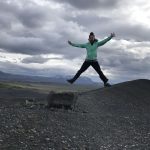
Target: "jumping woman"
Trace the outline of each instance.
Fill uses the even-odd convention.
[[[73,43],[70,41],[67,42],[72,46],[82,48],[86,48],[87,54],[86,58],[84,62],[81,67],[76,74],[72,79],[68,79],[67,81],[71,84],[73,84],[86,69],[90,66],[92,66],[96,71],[99,75],[100,78],[103,82],[105,87],[109,87],[111,86],[109,82],[108,84],[108,80],[107,78],[103,73],[97,60],[97,48],[103,45],[113,38],[114,36],[115,38],[115,33],[111,33],[111,35],[105,39],[101,41],[98,41],[95,37],[94,33],[92,31],[89,36],[89,42],[84,44],[77,44]]]

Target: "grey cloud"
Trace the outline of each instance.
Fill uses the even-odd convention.
[[[23,24],[25,26],[31,28],[42,27],[46,21],[48,17],[47,12],[44,7],[41,7],[37,5],[30,1],[23,1],[20,3],[15,3],[11,2],[9,3],[6,1],[1,1],[0,4],[0,8],[1,16],[3,15],[5,18],[5,21],[1,20],[0,25],[2,21],[4,23],[5,23],[7,19],[7,24],[11,24],[17,22],[15,23],[19,22]]]
[[[0,70],[4,72],[15,74],[27,74],[28,75],[32,73],[36,73],[31,69],[26,69],[26,68],[19,65],[18,64],[9,62],[10,61],[4,62],[0,61]]]
[[[134,48],[132,47],[137,48],[139,48],[137,47],[144,49],[142,48],[149,47],[150,47],[150,42],[146,41],[147,42],[137,42],[133,44],[135,45],[129,44],[131,45],[127,45],[127,48]],[[149,53],[150,53],[150,52],[149,51]]]
[[[35,55],[37,56],[33,56],[25,58],[20,62],[27,64],[33,63],[42,64],[48,61],[49,60],[53,60],[51,59],[56,60],[60,60],[63,58],[54,57],[50,58],[46,58],[39,55]]]
[[[6,9],[0,9],[1,13],[0,18],[4,18],[0,21],[0,26],[4,28],[0,31],[1,42],[0,40],[0,48],[8,52],[11,52],[34,55],[43,54],[53,53],[58,54],[64,54],[65,52],[66,57],[70,55],[74,57],[71,53],[71,51],[67,51],[68,46],[67,42],[69,35],[71,35],[70,31],[75,33],[76,31],[73,31],[74,25],[73,23],[66,22],[58,16],[56,17],[53,11],[54,10],[48,10],[48,8],[41,7],[36,5],[30,5],[30,3],[20,8],[18,4],[16,3],[11,3],[14,5],[11,5],[3,1],[4,2],[0,2],[0,7],[2,6]],[[78,26],[76,24],[76,30],[77,30]],[[5,29],[6,25],[6,23],[8,27]],[[9,18],[7,21],[4,19]],[[41,25],[45,27],[43,29]],[[74,35],[71,36],[75,37]],[[47,17],[49,16],[50,18]],[[77,34],[76,37],[78,36]]]
[[[25,58],[20,62],[28,64],[33,63],[38,63],[36,64],[40,63],[39,64],[47,62],[49,59],[50,58],[45,58],[41,56],[37,55],[39,56],[33,56]]]
[[[85,55],[84,54],[84,50],[81,50],[70,47],[67,43],[67,40],[70,39],[70,40],[74,39],[74,43],[79,41],[83,42],[87,42],[88,34],[87,34],[83,37],[83,31],[76,32],[76,29],[78,25],[82,25],[87,29],[85,30],[89,32],[94,30],[95,33],[97,37],[101,36],[101,39],[102,38],[109,35],[109,33],[113,31],[116,32],[117,36],[116,38],[141,40],[141,41],[150,39],[149,38],[149,30],[141,26],[131,26],[129,23],[123,24],[120,22],[113,21],[113,19],[112,18],[104,17],[99,17],[93,14],[87,13],[88,14],[79,15],[75,18],[71,19],[75,22],[59,21],[57,24],[57,20],[54,24],[55,27],[52,32],[51,28],[54,28],[50,26],[48,30],[36,29],[32,28],[25,28],[17,29],[16,31],[12,30],[8,30],[7,32],[7,36],[3,36],[3,34],[1,34],[1,39],[0,44],[1,48],[2,48],[10,52],[14,52],[26,54],[35,55],[45,53],[47,53],[64,54],[66,58],[74,58],[79,56],[79,54]],[[19,16],[24,16],[23,13]],[[74,24],[76,24],[76,28],[73,25]],[[23,11],[21,11],[25,13],[27,12]],[[26,20],[25,18],[24,21]]]
[[[73,38],[75,42],[86,40],[87,41],[88,35],[84,37],[81,35],[86,32],[94,31],[97,36],[102,38],[106,36],[112,32],[116,32],[117,37],[115,38],[120,38],[130,40],[138,40],[140,41],[149,40],[150,36],[150,30],[146,27],[138,25],[131,25],[129,22],[123,23],[121,21],[116,21],[112,18],[106,17],[99,17],[94,14],[89,13],[91,12],[81,14],[76,17],[70,17],[70,20],[57,19],[51,15],[51,21],[47,18],[48,10],[36,5],[26,5],[22,8],[19,8],[17,4],[14,3],[12,6],[9,4],[2,2],[4,8],[3,13],[6,10],[15,16],[19,21],[23,23],[23,28],[19,29],[20,28],[14,30],[8,29],[7,32],[7,36],[3,36],[1,33],[1,39],[4,39],[0,43],[0,47],[10,52],[15,52],[19,53],[35,55],[43,53],[56,53],[56,54],[60,53],[66,55],[66,57],[74,57],[78,56],[78,50],[70,47],[66,43],[68,39],[72,40]],[[0,21],[0,24],[3,26],[8,25],[8,28],[12,23],[15,24],[13,19],[11,23],[4,21]],[[108,1],[87,1],[87,5],[92,2],[93,4],[101,2],[104,3],[108,3]],[[80,28],[81,24],[85,28],[85,32],[83,28],[78,32],[76,32],[77,28]],[[82,1],[65,1],[72,3],[82,3]],[[40,28],[42,25],[46,27],[47,31]],[[49,21],[53,24],[44,24],[45,22]],[[71,48],[74,51],[70,51]],[[6,17],[8,16],[6,12]],[[51,11],[49,10],[51,14]]]
[[[115,32],[116,34],[116,39],[124,39],[128,41],[132,40],[139,41],[149,41],[150,37],[150,28],[147,26],[136,24],[130,22],[124,18],[124,20],[120,19],[117,19],[117,20],[111,17],[96,16],[98,15],[96,14],[91,14],[88,12],[80,14],[74,17],[66,18],[66,19],[71,20],[72,20],[75,22],[76,22],[84,27],[85,27],[88,32],[92,31],[95,32],[95,35],[100,36],[102,38],[106,36],[112,32]]]
[[[0,15],[0,29],[3,30],[1,29],[6,30],[7,30],[11,28],[10,20],[12,19],[11,16],[5,16],[1,14]]]
[[[112,27],[114,30],[114,32],[118,33],[118,36],[123,39],[128,40],[133,40],[141,42],[144,41],[149,41],[150,37],[150,29],[147,27],[140,25],[132,25],[128,23],[129,24],[125,23],[127,24],[122,24],[118,25],[120,24],[117,25]]]
[[[85,49],[75,48],[74,48],[70,46],[67,47],[69,48],[63,49],[62,50],[63,54],[64,52],[64,58],[67,59],[71,60],[72,59],[77,58],[81,58],[85,59],[86,51]]]
[[[2,29],[8,31],[6,30],[10,30],[11,28],[12,23],[16,23],[16,20],[14,14],[16,14],[16,5],[14,3],[11,5],[6,2],[8,1],[0,1],[0,25],[1,29],[0,27],[1,31]]]
[[[45,53],[47,51],[48,54],[48,48],[46,49],[45,50],[43,46],[44,44],[43,40],[39,38],[19,37],[13,37],[9,35],[4,35],[6,34],[2,35],[1,36],[2,39],[0,41],[0,47],[9,52],[21,53],[24,54],[32,54]]]
[[[25,7],[24,9],[20,10],[20,11],[17,15],[19,16],[17,16],[20,21],[21,21],[23,25],[28,27],[30,28],[34,28],[38,27],[39,28],[43,26],[44,26],[44,25],[46,21],[48,16],[47,15],[47,11],[43,10],[45,9],[37,6],[31,6],[33,7],[29,6],[31,7]]]
[[[67,3],[73,6],[74,7],[78,8],[79,9],[92,9],[101,8],[103,9],[106,8],[104,9],[109,8],[113,8],[120,2],[117,0],[110,0],[112,1],[108,0],[57,0],[57,2],[63,3]]]
[[[83,54],[85,50],[71,47],[67,42],[68,39],[66,39],[60,38],[59,40],[53,37],[52,39],[51,36],[51,35],[45,38],[46,37],[41,38],[35,37],[17,37],[4,34],[1,34],[1,36],[0,47],[8,52],[15,53],[28,54],[32,55],[45,54],[51,54],[49,53],[57,54],[61,54],[65,56],[67,58],[74,58],[78,56],[79,55]]]
[[[99,52],[99,58],[100,62],[104,68],[110,70],[110,73],[112,70],[112,73],[117,73],[117,76],[121,76],[126,74],[128,77],[129,73],[131,76],[133,75],[138,77],[141,73],[141,75],[150,73],[150,67],[149,69],[150,63],[150,56],[148,56],[144,58],[139,58],[134,54],[130,52],[125,50],[126,49],[116,49],[112,48],[112,49],[109,48],[105,49],[107,48],[103,49],[101,50],[103,51]]]
[[[63,75],[68,75],[68,72],[72,73],[72,70],[70,70],[67,68],[58,67],[54,68],[55,67],[51,68],[44,68],[38,69],[29,67],[25,67],[17,64],[12,63],[8,61],[9,62],[4,62],[0,61],[0,70],[4,72],[15,74],[31,75],[36,76],[45,76],[49,77],[59,75],[65,76]]]
[[[1,0],[0,3],[0,9],[1,7],[0,11],[1,13],[6,12],[4,13],[11,14],[13,11],[13,13],[17,11],[18,7],[17,8],[17,3],[10,3],[6,0]]]
[[[79,14],[75,16],[66,16],[65,20],[66,19],[68,21],[73,21],[79,23],[77,24],[84,26],[82,27],[86,27],[87,30],[101,30],[101,26],[103,30],[103,27],[104,25],[109,24],[113,21],[113,19],[108,17],[102,16],[101,17],[94,13],[87,12],[80,14]]]

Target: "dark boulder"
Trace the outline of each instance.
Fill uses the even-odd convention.
[[[56,92],[52,91],[48,94],[47,99],[47,107],[49,108],[53,108],[51,107],[56,108],[61,108],[68,109],[72,109],[74,108],[78,95],[77,97],[77,93],[69,92]]]

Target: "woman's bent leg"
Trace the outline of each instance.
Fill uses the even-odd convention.
[[[87,61],[84,61],[84,62],[81,67],[76,74],[72,79],[68,80],[67,81],[72,84],[72,83],[76,81],[79,77],[90,65],[91,64]]]

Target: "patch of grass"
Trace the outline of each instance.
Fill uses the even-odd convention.
[[[46,94],[50,92],[50,91],[63,92],[83,92],[91,90],[97,88],[97,86],[85,85],[75,85],[61,84],[49,83],[51,84],[37,83],[30,83],[14,82],[0,82],[0,90],[1,88],[18,89],[22,89],[35,90],[43,93],[47,93]]]
[[[18,84],[10,83],[0,83],[0,88],[23,88],[23,86]]]
[[[1,83],[0,84],[0,88],[8,88],[9,86],[7,84]]]

